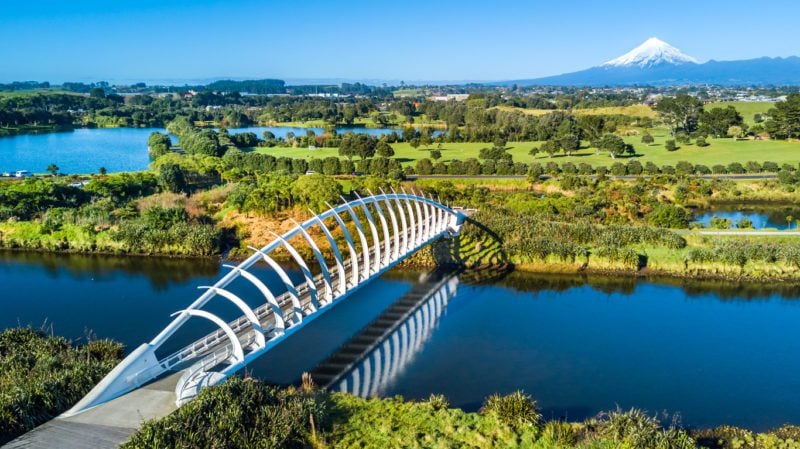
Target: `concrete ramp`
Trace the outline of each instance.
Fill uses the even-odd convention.
[[[162,418],[176,409],[174,388],[181,373],[177,372],[155,381],[138,389],[77,415],[69,417],[58,417],[4,445],[1,449],[109,449],[118,447],[147,420]]]

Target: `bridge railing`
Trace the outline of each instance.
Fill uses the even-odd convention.
[[[220,372],[223,378],[239,369],[315,318],[331,304],[345,297],[435,239],[457,234],[465,218],[464,214],[423,195],[412,193],[383,193],[343,203],[300,223],[268,244],[234,267],[183,310],[152,340],[139,348],[127,358],[69,413],[73,414],[131,390],[171,369],[183,369],[187,366],[209,370],[222,363],[215,354],[222,348],[230,348],[236,357]],[[165,357],[157,356],[156,350],[193,316],[211,320],[219,329]],[[256,308],[251,308],[240,298],[225,288],[238,278],[245,278],[264,295],[266,302]],[[243,311],[243,316],[228,323],[201,308],[216,296],[222,296]],[[276,272],[287,291],[277,296],[261,281],[248,270],[262,260]],[[269,254],[279,248],[285,248],[301,269],[305,280],[295,285],[286,272]],[[313,276],[305,260],[300,256],[290,242],[295,237],[306,243],[316,257],[319,274]],[[308,233],[313,227],[322,232],[334,259],[333,265],[329,265],[314,239]],[[340,241],[334,238],[325,220],[334,221],[343,238],[349,257],[344,257]],[[342,217],[350,217],[355,232],[351,232]]]

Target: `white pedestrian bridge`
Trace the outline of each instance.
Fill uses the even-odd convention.
[[[136,348],[78,403],[59,417],[10,443],[7,447],[86,447],[114,447],[134,431],[143,420],[161,417],[195,397],[202,388],[220,383],[280,343],[367,283],[437,239],[457,235],[469,211],[451,208],[423,194],[392,191],[347,201],[299,223],[261,248],[252,248],[253,254],[237,266],[226,266],[230,270],[213,285],[200,287],[204,292],[184,309],[175,312],[173,321],[150,341]],[[216,330],[196,340],[175,346],[172,338],[191,320],[206,320],[215,326]],[[226,321],[205,308],[212,301],[227,301],[241,311],[241,317],[232,321]],[[261,305],[253,308],[230,288],[234,282],[248,283],[259,292]],[[283,285],[281,292],[275,293],[251,269],[258,264],[264,264],[277,275]],[[302,273],[302,282],[293,282],[286,268],[275,260],[293,260]],[[180,350],[162,356],[159,351],[168,341]],[[313,254],[314,263],[310,263],[300,254]],[[285,251],[283,259],[275,255],[275,251]]]

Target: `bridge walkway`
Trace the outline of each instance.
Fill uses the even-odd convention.
[[[181,372],[174,372],[140,388],[75,416],[55,418],[3,446],[2,449],[111,449],[117,447],[129,438],[140,426],[144,421],[165,416],[177,409],[174,390]]]

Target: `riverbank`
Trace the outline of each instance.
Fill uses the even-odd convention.
[[[475,271],[483,269],[493,270],[508,265],[521,272],[545,274],[588,274],[608,276],[651,277],[669,277],[681,279],[743,281],[760,283],[779,282],[800,283],[800,268],[796,264],[796,258],[772,260],[770,255],[763,260],[752,260],[735,263],[722,260],[707,260],[710,256],[697,259],[695,252],[708,247],[711,240],[716,238],[717,244],[724,244],[723,240],[737,241],[766,239],[789,240],[771,247],[769,242],[756,243],[765,251],[778,252],[777,245],[787,245],[794,249],[800,242],[796,237],[760,237],[755,233],[741,235],[721,232],[719,236],[684,235],[688,243],[687,247],[670,249],[651,245],[637,245],[631,248],[626,260],[603,255],[601,248],[589,249],[587,253],[572,260],[566,260],[556,255],[549,255],[537,260],[528,255],[507,253],[499,242],[479,242],[468,237],[459,239],[459,249],[455,252],[451,243],[446,241],[421,250],[398,265],[400,269],[430,268],[440,264],[452,264],[463,265]],[[0,223],[0,250],[50,253],[193,259],[240,261],[250,256],[253,251],[240,247],[234,248],[225,254],[198,254],[182,242],[146,251],[137,250],[118,240],[113,231],[91,232],[80,226],[64,225],[58,231],[42,232],[42,224],[33,222]],[[292,257],[285,251],[276,251],[273,258],[282,263],[292,263]],[[301,249],[301,253],[312,266],[317,262],[312,252]]]
[[[0,137],[8,137],[25,134],[42,134],[58,132],[66,132],[75,130],[74,126],[66,125],[21,125],[14,127],[0,127]]]
[[[545,421],[535,401],[521,392],[489,396],[478,413],[451,408],[444,395],[431,395],[427,401],[406,401],[401,397],[389,399],[364,399],[347,394],[322,392],[307,384],[300,388],[273,389],[256,380],[234,378],[222,385],[203,390],[197,398],[168,417],[146,423],[122,448],[188,447],[232,444],[236,447],[298,448],[303,447],[326,448],[372,447],[391,448],[424,447],[459,447],[465,445],[477,448],[512,447],[534,447],[543,449],[602,448],[681,449],[704,448],[795,448],[800,428],[789,425],[761,433],[730,426],[698,430],[685,430],[674,423],[665,425],[657,418],[637,409],[609,411],[582,422]],[[215,427],[205,425],[210,415],[215,421]]]

